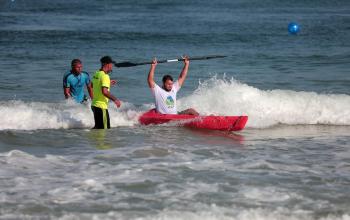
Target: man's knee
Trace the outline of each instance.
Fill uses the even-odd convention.
[[[199,114],[197,111],[192,108],[188,108],[190,109],[187,109],[179,113],[182,114],[193,115],[198,116]]]
[[[198,116],[199,114],[195,109],[191,108],[188,110],[192,113],[190,114],[193,115]]]

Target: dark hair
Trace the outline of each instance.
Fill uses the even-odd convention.
[[[107,64],[114,63],[114,62],[110,56],[105,56],[101,58],[100,61],[102,65]]]
[[[71,67],[75,66],[77,64],[81,64],[82,63],[80,59],[73,59],[71,62]]]
[[[163,84],[168,80],[174,81],[173,80],[172,76],[168,75],[164,75],[162,80]]]

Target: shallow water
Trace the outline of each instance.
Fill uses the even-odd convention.
[[[139,126],[131,128],[125,127],[114,128],[108,131],[77,130],[66,130],[7,132],[1,134],[2,151],[0,155],[1,168],[1,211],[3,218],[32,217],[45,218],[54,217],[66,219],[84,218],[111,219],[119,218],[126,219],[144,218],[149,219],[340,219],[349,219],[348,211],[350,205],[349,194],[350,177],[349,160],[350,150],[347,144],[349,137],[348,128],[340,126],[279,126],[267,129],[248,129],[238,134],[218,132],[191,130],[183,128],[159,126],[149,128]]]

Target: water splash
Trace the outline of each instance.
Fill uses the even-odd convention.
[[[301,92],[289,90],[261,90],[238,81],[234,79],[219,78],[215,76],[210,79],[200,83],[197,89],[190,95],[178,100],[178,109],[181,110],[186,108],[193,107],[203,115],[245,115],[249,116],[247,127],[256,128],[263,128],[279,124],[296,125],[350,125],[350,96],[343,94],[320,94],[313,92]],[[8,101],[6,102],[0,102],[0,130],[26,130],[49,129],[92,128],[94,123],[92,112],[89,104],[83,105],[68,101],[57,103],[25,102],[21,101]],[[141,113],[153,107],[149,102],[138,107],[131,103],[124,102],[121,109],[117,109],[111,102],[109,109],[112,127],[125,126],[133,126],[139,123],[137,120]]]
[[[191,95],[178,101],[180,109],[192,107],[198,110],[201,114],[230,115],[249,115],[247,127],[262,128],[280,124],[295,125],[299,124],[312,125],[316,124],[337,125],[350,125],[350,96],[343,94],[320,94],[313,92],[300,92],[289,90],[261,90],[240,82],[234,79],[218,78],[215,76],[210,79],[200,84],[196,91]]]

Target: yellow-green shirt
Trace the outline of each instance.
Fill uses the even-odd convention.
[[[93,94],[92,106],[94,106],[103,109],[107,109],[108,107],[108,103],[109,99],[107,97],[106,98],[102,92],[102,87],[104,87],[108,88],[108,92],[110,89],[110,78],[108,74],[107,74],[103,71],[100,70],[96,72],[92,78]]]

